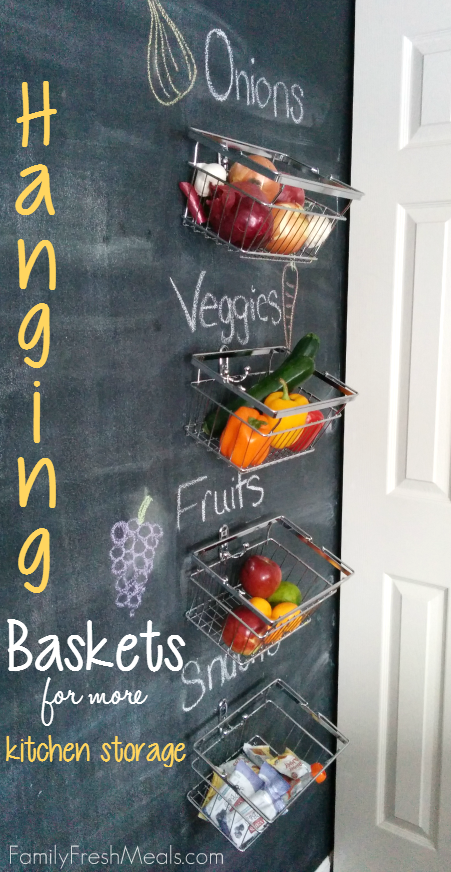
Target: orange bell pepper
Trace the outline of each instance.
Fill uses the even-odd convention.
[[[242,468],[259,465],[265,460],[270,450],[271,440],[268,435],[271,431],[274,423],[270,417],[254,409],[242,405],[229,419],[220,439],[220,452],[236,466]]]

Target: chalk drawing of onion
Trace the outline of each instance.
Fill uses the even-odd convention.
[[[154,96],[159,103],[166,106],[172,106],[189,93],[195,82],[197,74],[197,67],[192,53],[180,31],[158,0],[148,0],[151,18],[147,57],[148,78],[150,87]]]

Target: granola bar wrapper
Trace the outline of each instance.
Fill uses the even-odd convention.
[[[311,768],[309,764],[302,760],[287,748],[284,753],[273,758],[271,765],[281,774],[292,779],[299,779],[305,776],[311,776]]]
[[[230,785],[237,787],[244,798],[251,796],[263,786],[264,782],[258,775],[259,770],[257,766],[250,764],[249,760],[243,755],[239,755],[238,757],[225,763],[221,766],[221,770]],[[210,785],[203,804],[203,807],[207,806],[212,799],[214,799],[225,785],[225,781],[214,771],[211,777]],[[208,818],[200,811],[198,817],[204,820]]]
[[[272,751],[268,745],[253,745],[249,743],[244,743],[243,750],[247,758],[253,763],[260,768],[264,762],[270,763],[274,758]]]
[[[234,844],[238,848],[253,838],[256,834],[266,828],[267,824],[263,818],[241,797],[235,791],[230,785],[223,782],[220,789],[214,791],[214,795],[204,807],[204,816],[210,819]]]
[[[291,779],[299,779],[311,773],[310,765],[301,759],[287,748],[281,755],[274,755],[269,746],[265,745],[252,745],[245,742],[243,749],[247,757],[254,763],[261,766],[265,762],[272,766],[282,775]]]

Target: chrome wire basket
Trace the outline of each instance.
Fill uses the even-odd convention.
[[[264,818],[260,815],[256,818],[252,814],[253,824],[249,819],[249,807],[244,806],[242,814],[240,810],[240,795],[236,792],[232,793],[232,799],[222,799],[225,806],[224,818],[228,812],[233,818],[232,826],[234,831],[241,830],[247,837],[243,844],[236,844],[231,835],[230,830],[226,831],[222,824],[206,812],[206,807],[213,797],[220,797],[220,790],[214,786],[212,774],[205,766],[205,774],[201,775],[201,779],[187,794],[188,801],[199,811],[199,817],[209,822],[235,847],[242,853],[254,844],[257,838],[263,833],[267,826]],[[198,767],[193,767],[198,773]]]
[[[343,582],[353,574],[353,570],[326,548],[317,546],[309,534],[283,516],[278,516],[230,535],[227,526],[221,527],[219,539],[192,553],[194,568],[190,575],[192,587],[192,600],[185,617],[230,657],[241,665],[252,662],[265,651],[286,640],[308,623],[313,612],[327,599],[335,594]],[[240,581],[240,570],[250,555],[261,555],[274,561],[281,569],[283,581],[298,586],[301,596],[300,605],[279,617],[263,617],[262,612],[255,608]]]
[[[237,250],[245,257],[309,263],[317,259],[318,253],[337,223],[346,220],[345,216],[351,201],[362,196],[360,192],[332,177],[324,178],[317,169],[295,160],[283,153],[214,134],[191,127],[187,135],[195,141],[191,182],[179,184],[187,197],[187,204],[182,218],[183,224],[232,250]],[[250,171],[249,182],[243,188],[229,171],[236,162]],[[251,180],[257,176],[269,179],[271,194],[268,198]],[[209,163],[214,160],[218,169],[204,172],[205,162],[199,159],[199,148],[208,149]],[[257,162],[254,157],[268,159],[275,170]],[[345,200],[345,206],[339,209],[339,200]]]
[[[306,404],[286,410],[275,411],[251,396],[247,391],[263,377],[272,372],[285,360],[290,351],[284,346],[230,351],[224,348],[219,352],[193,355],[191,362],[197,372],[197,378],[191,384],[192,391],[186,433],[197,442],[243,473],[297,458],[314,450],[318,442],[333,422],[341,416],[346,404],[357,396],[357,392],[329,374],[316,371],[295,392],[305,399]],[[257,417],[262,414],[272,419],[270,425],[263,427]],[[246,416],[241,407],[247,407],[257,412],[257,416]]]
[[[246,851],[256,840],[280,815],[285,813],[313,782],[325,780],[325,773],[348,743],[348,739],[322,714],[311,709],[305,699],[278,677],[243,705],[226,717],[222,716],[217,725],[194,743],[195,757],[191,766],[202,779],[188,794],[188,800],[201,812],[200,816],[212,823],[239,851]],[[278,766],[277,758],[288,753],[307,765],[305,775],[292,779],[284,776],[289,787],[277,812],[270,815],[256,801],[256,797],[243,792],[239,785],[230,782],[231,762],[240,756],[251,753],[256,746],[266,747],[273,765]],[[227,711],[227,704],[224,699],[220,705],[220,712]],[[222,809],[220,815],[215,812],[219,802]],[[307,770],[315,764],[314,775]],[[224,783],[231,789],[224,790]]]

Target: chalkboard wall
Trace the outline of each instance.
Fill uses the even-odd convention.
[[[313,455],[259,472],[264,498],[245,490],[242,508],[221,515],[223,493],[236,482],[231,469],[184,436],[193,352],[216,351],[225,340],[232,348],[284,343],[282,324],[266,310],[248,325],[220,321],[216,308],[190,325],[195,290],[203,272],[199,300],[208,292],[215,300],[275,291],[280,304],[282,264],[242,259],[181,226],[183,202],[177,182],[187,178],[192,146],[185,133],[190,125],[284,151],[349,182],[353,5],[351,0],[281,0],[277,5],[266,0],[163,0],[163,7],[179,28],[195,59],[198,74],[189,94],[172,106],[162,105],[151,91],[146,64],[152,5],[142,0],[25,0],[1,5],[2,65],[0,145],[1,165],[2,494],[2,743],[22,740],[89,743],[92,760],[75,763],[4,762],[0,868],[10,868],[10,850],[66,853],[72,844],[90,852],[121,851],[125,845],[145,851],[222,852],[226,871],[313,872],[332,847],[334,777],[311,789],[243,856],[197,815],[185,798],[196,777],[189,766],[192,742],[215,720],[219,699],[237,702],[279,675],[328,717],[335,718],[337,596],[323,605],[309,624],[276,652],[240,671],[183,617],[190,603],[186,567],[190,549],[215,536],[223,522],[233,529],[259,518],[283,514],[312,533],[319,543],[339,552],[341,464],[341,428],[334,425]],[[137,667],[127,672],[95,665],[90,671],[63,669],[8,671],[8,618],[24,623],[28,630],[27,646],[36,658],[42,637],[57,634],[65,657],[70,634],[87,639],[87,622],[92,620],[93,644],[108,640],[96,657],[114,662],[116,646],[123,635],[144,633],[150,619],[168,655],[167,637],[175,633],[183,638],[183,671],[149,671],[141,639]],[[340,225],[328,241],[315,265],[299,267],[300,287],[293,336],[314,330],[322,339],[316,366],[343,378],[347,230]],[[146,493],[153,497],[146,518],[163,529],[146,592],[134,616],[118,606],[110,556],[112,525],[135,517]],[[189,754],[181,764],[101,762],[99,750],[116,736],[123,742],[185,743]],[[51,346],[47,364],[38,371],[27,366],[16,337],[22,320],[33,306],[44,301],[51,307]],[[43,594],[29,593],[17,565],[19,551],[32,530],[45,527],[51,535],[51,577]],[[227,93],[232,68],[303,93],[303,118],[296,100],[290,118],[271,98],[265,106],[247,105],[245,77]],[[19,216],[14,203],[27,183],[19,172],[42,162],[49,167],[54,216],[42,204],[33,215]],[[46,472],[40,473],[25,508],[19,507],[17,460],[23,456],[28,474],[42,456],[53,460],[57,484],[57,508],[49,508]],[[47,256],[39,256],[25,291],[19,289],[17,239],[25,239],[27,257],[42,238],[53,242],[57,267],[56,290],[49,290]],[[50,145],[42,145],[42,119],[31,121],[28,148],[22,148],[22,82],[28,82],[31,112],[42,108],[42,80],[49,80],[52,115]],[[87,693],[138,690],[149,697],[143,705],[89,705]],[[57,705],[51,727],[41,723],[42,696],[49,676],[51,693],[72,691],[82,702]],[[41,380],[41,442],[32,442],[33,380]],[[199,505],[207,488],[217,497],[203,520]],[[11,868],[44,868],[21,861],[14,853]],[[52,858],[45,868],[60,868]]]

